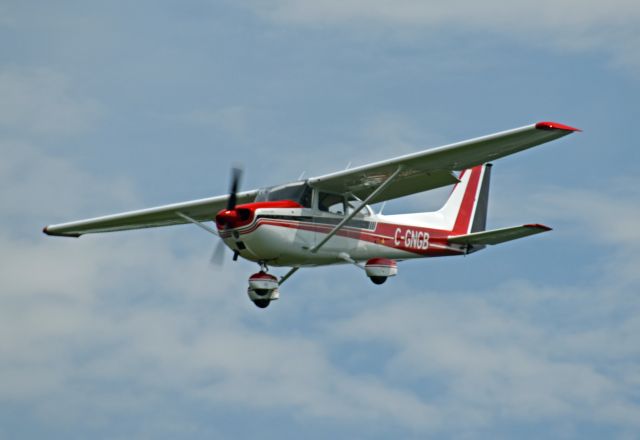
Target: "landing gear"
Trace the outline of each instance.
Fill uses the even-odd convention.
[[[380,285],[386,282],[387,278],[386,276],[370,276],[371,281],[375,284],[378,285]]]
[[[374,258],[367,261],[365,265],[365,270],[367,275],[375,285],[379,285],[384,284],[388,277],[397,275],[397,264],[395,260],[383,258]]]
[[[266,272],[267,266],[262,262],[260,272],[251,275],[249,279],[248,296],[258,308],[267,308],[270,302],[279,298],[278,285],[279,287],[278,279],[274,276]]]
[[[256,306],[260,308],[264,308],[268,307],[271,301],[269,300],[257,300],[253,301]]]

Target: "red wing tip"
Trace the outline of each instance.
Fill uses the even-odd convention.
[[[555,130],[555,129],[574,132],[580,132],[583,130],[555,122],[543,121],[545,122],[539,122],[534,126],[538,129],[547,130]]]
[[[527,224],[523,226],[525,227],[532,228],[541,229],[544,231],[549,231],[553,229],[545,225],[539,224]]]

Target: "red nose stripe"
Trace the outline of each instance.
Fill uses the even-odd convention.
[[[244,226],[249,224],[254,220],[256,209],[273,208],[299,208],[303,207],[299,203],[289,200],[285,200],[281,201],[274,201],[258,202],[238,205],[232,210],[223,209],[215,217],[217,227],[222,230],[225,229],[232,229]]]

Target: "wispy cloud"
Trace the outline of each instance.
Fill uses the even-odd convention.
[[[530,44],[540,47],[550,47],[559,51],[592,51],[608,54],[615,64],[632,68],[637,73],[640,69],[640,60],[637,49],[640,45],[640,35],[638,24],[640,20],[640,7],[636,1],[618,0],[609,3],[589,4],[575,0],[545,1],[532,3],[520,2],[475,2],[467,0],[447,1],[437,1],[403,0],[399,1],[379,0],[370,1],[354,0],[315,2],[307,0],[272,0],[253,2],[253,8],[258,14],[281,22],[315,27],[332,26],[351,27],[359,31],[368,26],[378,31],[382,28],[402,33],[420,31],[442,32],[446,31],[484,33],[514,37]]]
[[[0,73],[0,126],[22,136],[29,135],[70,135],[90,129],[100,116],[102,110],[100,104],[96,101],[75,93],[71,79],[60,73],[46,69],[27,69],[1,68]]]
[[[210,126],[225,133],[238,138],[246,137],[249,124],[248,108],[238,105],[221,108],[216,110],[196,110],[183,115],[178,115],[179,120],[195,125]]]

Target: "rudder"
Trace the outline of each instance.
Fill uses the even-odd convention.
[[[445,204],[438,212],[446,219],[452,223],[452,228],[451,232],[455,234],[467,234],[471,232],[485,231],[488,204],[491,164],[483,164],[472,168],[463,170],[459,176],[460,182],[456,184],[450,196]]]

